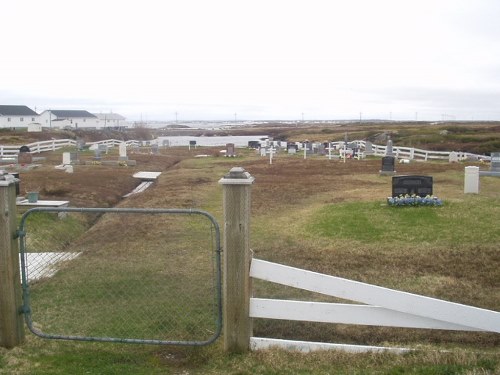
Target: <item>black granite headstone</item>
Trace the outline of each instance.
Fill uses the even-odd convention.
[[[392,179],[392,196],[395,197],[402,195],[416,195],[422,197],[433,194],[433,180],[432,176],[394,176]]]
[[[386,157],[382,157],[382,167],[381,172],[394,172],[395,170],[395,157],[393,156],[384,156]]]

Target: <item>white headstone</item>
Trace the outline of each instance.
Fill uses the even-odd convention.
[[[393,154],[393,144],[392,140],[389,139],[387,142],[386,151],[386,156],[392,156]]]
[[[449,162],[451,163],[455,163],[459,161],[458,153],[457,153],[453,151],[454,152],[450,152],[449,157]]]
[[[465,167],[464,188],[464,193],[467,194],[467,193],[478,194],[479,192],[479,167],[473,166],[467,166],[469,167]]]
[[[127,153],[126,144],[127,143],[123,142],[119,144],[119,157],[121,158],[125,158],[127,157]]]
[[[64,165],[70,165],[71,163],[71,157],[70,152],[63,152],[63,156],[62,163]]]

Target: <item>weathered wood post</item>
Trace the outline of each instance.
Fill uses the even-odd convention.
[[[22,303],[20,277],[19,255],[18,242],[16,238],[17,219],[16,218],[16,191],[14,178],[8,179],[4,176],[0,176],[0,347],[11,348],[17,346],[24,340],[24,325],[21,311]]]
[[[223,245],[223,330],[225,352],[242,352],[250,350],[250,338],[252,334],[252,324],[249,315],[249,303],[251,291],[251,284],[249,273],[251,259],[250,248],[250,216],[251,186],[254,181],[253,177],[241,167],[234,167],[219,182],[223,187],[224,230]]]

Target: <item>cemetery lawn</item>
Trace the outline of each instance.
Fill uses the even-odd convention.
[[[463,195],[463,171],[466,164],[426,163],[420,162],[397,166],[398,174],[432,175],[434,179],[434,194],[444,200],[443,207],[388,207],[385,201],[391,190],[391,176],[379,176],[380,159],[332,161],[279,154],[270,166],[268,159],[256,156],[253,151],[239,149],[239,158],[193,158],[198,153],[214,154],[213,150],[189,151],[173,147],[160,156],[136,155],[138,168],[83,167],[72,175],[45,170],[26,173],[25,181],[39,183],[51,197],[65,197],[76,202],[79,207],[130,207],[197,208],[211,212],[222,224],[222,187],[216,182],[234,166],[242,166],[255,177],[252,194],[251,247],[256,258],[475,306],[500,311],[500,262],[498,221],[500,217],[500,179],[481,177],[481,194]],[[0,373],[35,374],[321,374],[329,373],[366,374],[475,374],[500,373],[500,335],[496,334],[345,326],[255,319],[254,336],[345,343],[409,347],[417,350],[403,356],[386,353],[354,354],[335,352],[304,354],[274,350],[228,355],[223,352],[221,340],[208,347],[170,347],[43,340],[28,333],[26,343],[12,350],[0,349]],[[150,232],[161,233],[163,222],[150,220],[142,229],[136,221],[107,216],[74,222],[79,239],[67,249],[88,243],[89,256],[98,251],[100,265],[109,269],[109,277],[129,284],[131,296],[138,292],[137,274],[133,271],[116,273],[117,254],[130,245],[128,231],[143,242],[141,263],[155,265],[159,252],[158,241]],[[70,311],[75,308],[88,309],[89,317],[98,306],[88,304],[98,283],[107,281],[97,278],[94,267],[86,267],[80,260],[73,277],[91,286],[61,300]],[[335,299],[260,282],[254,282],[254,296],[329,301]],[[138,183],[129,177],[136,170],[162,171],[159,181],[144,193],[125,199],[120,198]],[[53,314],[48,307],[57,294],[56,290],[40,299],[38,314]],[[196,264],[177,250],[170,259],[178,268]],[[74,314],[60,314],[60,324],[71,326]],[[131,310],[112,311],[126,323]],[[47,219],[39,225],[49,227],[54,223]],[[104,326],[111,322],[98,320],[92,323]],[[189,285],[185,285],[184,293],[189,294]],[[81,229],[82,222],[91,230]]]

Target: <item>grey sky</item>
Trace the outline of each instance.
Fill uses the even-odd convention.
[[[388,0],[286,0],[239,0],[99,1],[25,0],[1,4],[4,20],[0,25],[3,43],[0,61],[0,104],[25,104],[40,111],[47,109],[82,109],[119,112],[130,119],[173,120],[177,111],[179,119],[232,120],[237,112],[238,119],[300,119],[303,113],[306,119],[364,118],[439,120],[445,115],[458,120],[500,120],[500,2],[493,0],[422,0],[418,1]]]

